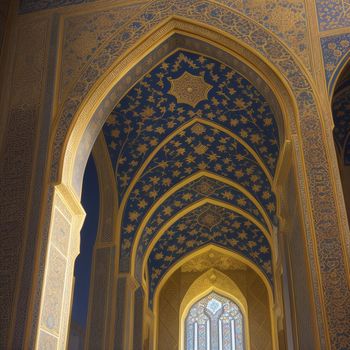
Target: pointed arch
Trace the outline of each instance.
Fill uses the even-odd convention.
[[[246,258],[236,253],[225,248],[210,244],[204,247],[201,247],[179,261],[169,269],[159,284],[155,292],[154,299],[154,309],[153,313],[156,319],[159,315],[159,303],[160,293],[163,287],[173,274],[177,270],[183,265],[195,257],[207,252],[214,251],[220,254],[229,256],[244,264],[253,270],[262,282],[266,289],[268,297],[272,336],[272,342],[273,350],[278,350],[278,340],[276,331],[277,329],[276,325],[277,323],[274,307],[275,303],[275,297],[274,292],[269,282],[266,277],[255,264]],[[188,294],[188,299],[184,297],[180,307],[180,321],[186,312],[186,305],[188,309],[191,300],[197,300],[196,296],[196,292]],[[225,295],[231,296],[242,308],[247,313],[248,309],[245,305],[244,299],[241,298],[238,290],[229,282],[229,286],[234,288],[235,294],[231,293]],[[158,328],[154,327],[154,346],[156,347],[158,335]],[[224,293],[228,289],[219,283],[219,290]],[[208,287],[208,291],[211,287],[207,284],[211,284],[209,276],[209,282],[202,284]],[[224,273],[220,272],[224,275],[223,281],[226,283],[228,277]],[[148,297],[147,287],[144,286],[146,296]],[[205,295],[204,290],[202,294]],[[180,338],[181,340],[181,334],[179,334]],[[207,277],[206,273],[203,274]]]
[[[185,341],[184,337],[185,333],[185,320],[192,306],[206,296],[213,292],[225,297],[229,300],[231,300],[238,306],[243,317],[244,331],[243,330],[244,338],[245,350],[250,350],[249,324],[248,319],[248,304],[246,299],[242,292],[234,281],[222,272],[214,268],[211,268],[196,279],[188,289],[182,300],[180,305],[179,318],[180,323],[179,328],[180,332],[179,337],[180,340],[179,345],[181,350],[185,350]]]
[[[335,206],[334,174],[329,149],[330,145],[329,132],[325,127],[318,101],[309,75],[299,63],[298,59],[281,44],[276,37],[254,22],[239,14],[224,7],[222,9],[227,18],[223,21],[213,17],[208,9],[212,4],[206,2],[198,3],[191,0],[191,5],[166,1],[152,3],[143,9],[143,23],[148,22],[136,36],[132,30],[132,23],[125,29],[130,32],[118,33],[118,38],[132,38],[115,53],[120,56],[112,65],[104,66],[88,84],[84,80],[84,76],[79,78],[84,84],[84,91],[78,91],[77,84],[73,87],[69,98],[57,115],[55,126],[50,138],[49,182],[48,186],[49,200],[43,204],[43,210],[50,218],[53,207],[54,187],[57,183],[65,195],[65,202],[79,204],[82,174],[89,153],[96,136],[110,110],[111,104],[120,97],[131,77],[127,75],[134,64],[142,61],[149,53],[177,32],[191,37],[204,38],[209,42],[234,56],[249,67],[259,71],[259,75],[271,86],[283,114],[281,125],[285,126],[282,140],[289,139],[292,132],[297,159],[299,188],[303,189],[301,196],[305,203],[304,214],[308,229],[307,237],[314,288],[314,295],[317,306],[322,312],[318,320],[321,335],[323,328],[331,327],[330,333],[337,333],[336,324],[343,328],[339,308],[332,300],[324,297],[323,293],[331,288],[334,278],[342,285],[347,284],[349,276],[348,253],[349,239],[345,234],[345,228]],[[327,243],[330,226],[337,242],[331,253],[335,258],[340,256],[344,257],[339,263],[339,268],[331,279],[330,272],[326,268],[328,256],[317,256],[316,252]],[[50,219],[43,230],[43,244],[36,267],[43,266],[47,269],[46,256]],[[33,296],[34,303],[39,305],[44,282],[44,274],[42,271],[35,281]],[[250,36],[256,31],[261,31],[265,38],[263,44],[254,42]],[[84,74],[98,62],[99,56],[106,48],[105,46],[99,50]],[[317,197],[320,188],[330,189],[325,195],[322,204]],[[325,210],[329,213],[331,218],[326,226],[322,221]],[[173,17],[174,11],[180,15],[190,18],[185,20]],[[158,14],[156,18],[144,19],[153,11]],[[211,19],[215,21],[217,29],[208,26]],[[34,331],[39,317],[37,314],[34,318]],[[118,40],[108,44],[113,50]],[[315,152],[317,160],[319,167],[314,167]],[[302,153],[301,146],[310,151]],[[76,235],[77,231],[73,229],[70,235]],[[330,339],[323,339],[324,343],[330,343]],[[303,144],[300,140],[303,133]],[[300,112],[300,120],[296,121]],[[343,298],[349,297],[344,293]],[[160,6],[158,13],[156,6]],[[82,213],[81,207],[78,214]],[[260,73],[265,70],[266,74]]]

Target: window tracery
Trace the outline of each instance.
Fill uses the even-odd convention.
[[[233,301],[214,292],[211,293],[193,304],[189,311],[185,320],[185,350],[244,350],[244,335],[243,316],[239,307]]]

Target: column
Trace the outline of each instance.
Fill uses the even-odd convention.
[[[38,333],[36,347],[38,349],[65,349],[66,347],[70,314],[70,307],[72,298],[73,284],[74,263],[76,258],[79,253],[80,237],[80,231],[84,218],[85,214],[75,196],[71,196],[68,190],[61,185],[55,189],[47,256],[40,312]]]
[[[143,310],[135,310],[135,299],[141,298],[138,291],[139,287],[136,281],[131,276],[129,273],[124,273],[119,275],[117,283],[116,319],[116,330],[114,338],[114,350],[134,350],[133,346],[134,332],[134,313]],[[135,337],[142,337],[142,333],[137,335],[135,332]]]

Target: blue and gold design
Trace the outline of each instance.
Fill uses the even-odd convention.
[[[132,178],[145,160],[156,146],[179,127],[197,117],[214,122],[241,137],[259,156],[267,166],[270,173],[274,175],[279,149],[277,127],[271,110],[265,99],[253,85],[241,75],[227,66],[207,57],[183,51],[179,51],[172,55],[143,78],[122,100],[116,107],[106,123],[103,129],[110,152],[112,163],[116,170],[119,195],[122,197]],[[182,103],[178,103],[175,97],[169,93],[171,88],[171,81],[180,77],[187,72],[197,77],[202,76],[207,83],[214,87],[209,91],[208,99],[200,101],[195,107]]]
[[[261,212],[262,208],[258,209],[251,199],[241,192],[240,187],[236,188],[229,184],[223,182],[216,178],[212,178],[209,173],[190,182],[186,185],[178,190],[167,199],[160,205],[156,209],[147,223],[142,229],[143,233],[138,243],[137,250],[136,276],[140,281],[141,273],[140,269],[143,257],[149,245],[164,224],[173,218],[175,214],[188,208],[195,203],[208,198],[226,203],[238,208],[244,211],[253,217],[268,230],[268,226]],[[132,225],[128,227],[129,232],[135,230],[135,226]]]
[[[124,73],[124,62],[118,63],[116,68],[112,68],[118,57],[123,57],[130,49],[138,46],[142,38],[155,38],[153,30],[173,16],[177,17],[174,23],[181,17],[197,23],[193,25],[180,21],[189,33],[198,34],[200,29],[210,33],[211,39],[218,44],[222,38],[233,41],[227,46],[245,57],[245,53],[255,56],[253,60],[247,59],[255,66],[254,60],[260,58],[276,71],[278,76],[286,79],[296,100],[296,111],[297,121],[303,140],[303,149],[305,165],[305,175],[310,187],[309,199],[311,205],[313,222],[317,230],[316,239],[310,232],[312,225],[306,230],[307,248],[311,256],[317,249],[318,259],[310,259],[310,268],[315,285],[319,274],[321,285],[314,288],[314,293],[316,308],[321,309],[323,302],[332,345],[336,348],[349,342],[348,329],[348,318],[343,306],[348,304],[349,294],[346,277],[347,273],[345,259],[338,259],[343,255],[342,242],[342,227],[336,214],[337,208],[330,173],[331,162],[327,155],[323,137],[321,108],[317,108],[317,99],[308,78],[293,55],[278,39],[262,26],[237,12],[226,7],[203,0],[158,0],[147,5],[110,40],[105,43],[91,59],[87,67],[70,89],[67,99],[62,104],[62,108],[58,115],[58,124],[53,143],[51,179],[54,183],[59,178],[60,160],[64,152],[65,136],[70,133],[70,128],[80,117],[79,107],[87,96],[102,97],[93,87],[99,77],[109,71],[120,74]],[[124,91],[119,84],[103,100],[102,106],[106,108],[107,104],[116,101]],[[101,107],[89,124],[96,125],[105,115]],[[330,242],[329,234],[332,233],[333,244],[331,249],[324,249]],[[335,290],[340,291],[339,298],[335,301],[332,295]],[[89,137],[96,131],[92,128],[86,133]],[[317,293],[319,287],[324,294],[324,299]],[[336,270],[332,262],[337,258],[338,264]],[[328,220],[324,220],[324,212],[329,213]],[[160,44],[157,37],[151,45]],[[79,193],[79,184],[74,183],[74,187]],[[325,321],[317,313],[320,324]],[[295,132],[293,119],[291,117],[291,127]],[[167,35],[170,27],[163,26]],[[321,333],[321,343],[326,341]],[[320,199],[320,187],[324,195]],[[303,192],[304,200],[308,198]],[[126,77],[133,79],[131,74]],[[244,42],[244,48],[239,44]],[[142,72],[142,67],[136,67]],[[146,45],[148,51],[152,49]]]
[[[192,205],[206,198],[226,203],[240,210],[238,215],[251,217],[264,227],[269,227],[275,213],[275,197],[271,189],[271,185],[279,153],[278,131],[272,110],[264,97],[247,79],[227,65],[208,57],[180,49],[172,54],[143,77],[117,105],[108,119],[103,129],[116,179],[120,206],[121,258],[120,271],[129,271],[132,250],[136,250],[137,275],[142,276],[140,269],[147,250],[154,240],[163,225],[180,211],[190,210]],[[185,245],[179,253],[178,259],[186,253]],[[138,232],[137,244],[134,248],[136,236]]]
[[[331,92],[337,80],[342,69],[347,62],[350,55],[350,33],[346,33],[348,34],[335,35],[327,37],[321,38],[321,43],[322,49],[325,68],[325,74],[329,92]]]
[[[335,127],[334,128],[334,138],[340,151],[340,157],[344,163],[344,165],[350,165],[350,80],[346,80],[344,88],[335,94],[333,101],[332,108]]]
[[[320,31],[324,31],[328,30],[341,28],[350,26],[350,0],[316,0],[316,4],[317,8],[319,25]]]
[[[250,192],[266,210],[272,219],[275,209],[275,198],[271,190],[269,179],[256,160],[248,150],[228,134],[212,126],[196,122],[180,132],[161,148],[148,165],[131,193],[125,211],[122,235],[122,255],[129,255],[129,248],[132,244],[133,236],[124,228],[135,223],[146,214],[152,205],[156,201],[174,185],[201,171],[206,171],[219,174],[234,182],[239,184]]]
[[[242,255],[250,260],[259,267],[272,284],[273,279],[272,268],[271,266],[272,258],[270,246],[268,240],[258,227],[243,216],[236,213],[228,209],[207,203],[203,205],[187,214],[170,227],[157,242],[153,248],[147,262],[150,287],[149,300],[152,305],[152,299],[156,288],[162,278],[172,265],[180,258],[207,244],[214,244],[228,249]]]

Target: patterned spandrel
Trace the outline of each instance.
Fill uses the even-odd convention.
[[[233,301],[214,292],[210,294],[193,304],[185,320],[184,330],[185,334],[185,350],[194,350],[192,349],[204,350],[219,349],[219,343],[222,350],[245,350],[244,341],[243,316],[238,306]],[[207,312],[213,305],[215,312]]]

